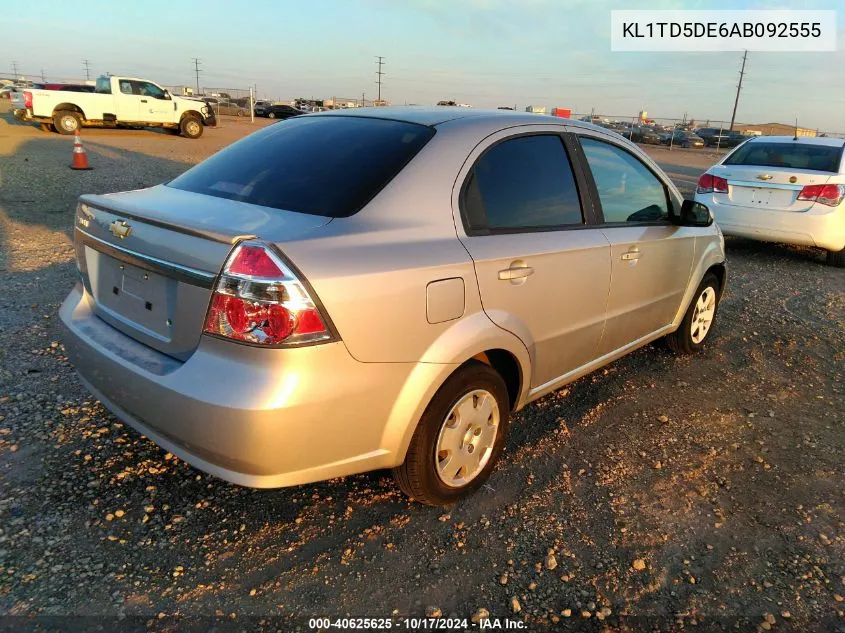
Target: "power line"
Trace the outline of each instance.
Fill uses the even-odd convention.
[[[199,73],[201,72],[199,68],[200,60],[197,58],[192,58],[195,67],[196,85],[197,95],[201,94],[200,93],[199,80]]]
[[[382,70],[384,56],[377,56],[378,71],[376,72],[377,76],[378,94],[378,101],[381,102],[381,95],[382,77],[385,73]]]
[[[90,80],[90,63],[88,59],[83,59],[83,64],[85,69],[86,75],[86,80]]]
[[[730,131],[733,131],[737,109],[742,83],[747,56],[748,51],[746,50],[743,56],[739,79],[737,87],[736,95],[730,125]]]

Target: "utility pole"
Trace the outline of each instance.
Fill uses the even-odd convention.
[[[83,59],[83,64],[85,69],[86,75],[86,80],[90,80],[90,63],[88,59]]]
[[[365,107],[365,94],[363,91],[362,94],[361,107]]]
[[[747,56],[748,51],[746,50],[743,56],[739,80],[737,88],[734,106],[729,130],[733,131],[740,92],[741,91],[742,83]]]
[[[46,83],[46,78],[44,69],[42,67],[41,72],[41,74],[42,82]]]
[[[196,85],[197,96],[200,94],[199,79],[199,73],[201,72],[199,68],[200,60],[197,58],[192,58],[195,67]]]
[[[382,70],[384,56],[377,56],[378,71],[376,72],[377,76],[378,94],[378,102],[381,102],[381,91],[382,81],[381,77],[385,74]]]
[[[15,80],[19,79],[18,78],[18,68],[17,63],[16,61],[12,61],[11,68],[12,66],[13,75]]]

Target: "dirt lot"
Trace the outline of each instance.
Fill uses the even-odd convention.
[[[234,121],[193,141],[148,131],[84,131],[93,172],[69,171],[72,140],[16,123],[4,112],[0,117],[0,579],[0,614],[28,617],[0,619],[5,626],[42,626],[207,630],[214,619],[218,629],[308,630],[307,616],[421,616],[427,612],[469,618],[480,609],[527,624],[527,630],[704,630],[845,631],[845,492],[842,371],[845,352],[845,272],[823,266],[823,256],[810,250],[729,240],[729,285],[711,343],[695,358],[678,358],[652,345],[518,413],[502,463],[480,494],[446,511],[410,504],[383,472],[283,490],[257,491],[233,486],[194,471],[113,418],[81,387],[63,353],[55,312],[76,278],[69,233],[76,195],[148,186],[171,177],[254,127]],[[686,191],[713,158],[703,152],[651,150]]]

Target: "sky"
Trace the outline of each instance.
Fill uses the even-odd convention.
[[[536,105],[567,108],[579,113],[595,112],[618,118],[635,116],[642,109],[654,117],[685,117],[700,120],[730,120],[741,61],[742,52],[694,53],[635,53],[610,51],[610,10],[620,9],[839,9],[836,53],[749,53],[736,121],[745,123],[782,122],[832,132],[845,132],[845,4],[840,0],[794,0],[787,2],[740,0],[397,0],[254,0],[247,2],[143,0],[82,0],[70,11],[57,11],[55,0],[0,0],[0,73],[11,73],[13,62],[21,72],[57,79],[85,78],[84,59],[89,60],[92,78],[104,72],[143,77],[164,85],[195,84],[192,57],[200,58],[200,86],[245,88],[256,84],[258,97],[285,98],[376,98],[376,55],[384,56],[382,97],[395,104],[432,104],[444,99],[485,107]]]

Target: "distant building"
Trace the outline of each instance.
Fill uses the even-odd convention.
[[[762,124],[734,124],[734,130],[744,133],[756,132],[762,135],[781,136],[790,136],[796,134],[796,129],[795,125],[776,123],[766,123]],[[797,136],[802,137],[815,137],[817,134],[816,130],[798,127],[797,129]]]
[[[542,114],[546,114],[546,106],[536,106],[530,105],[526,107],[525,112],[531,113]]]

